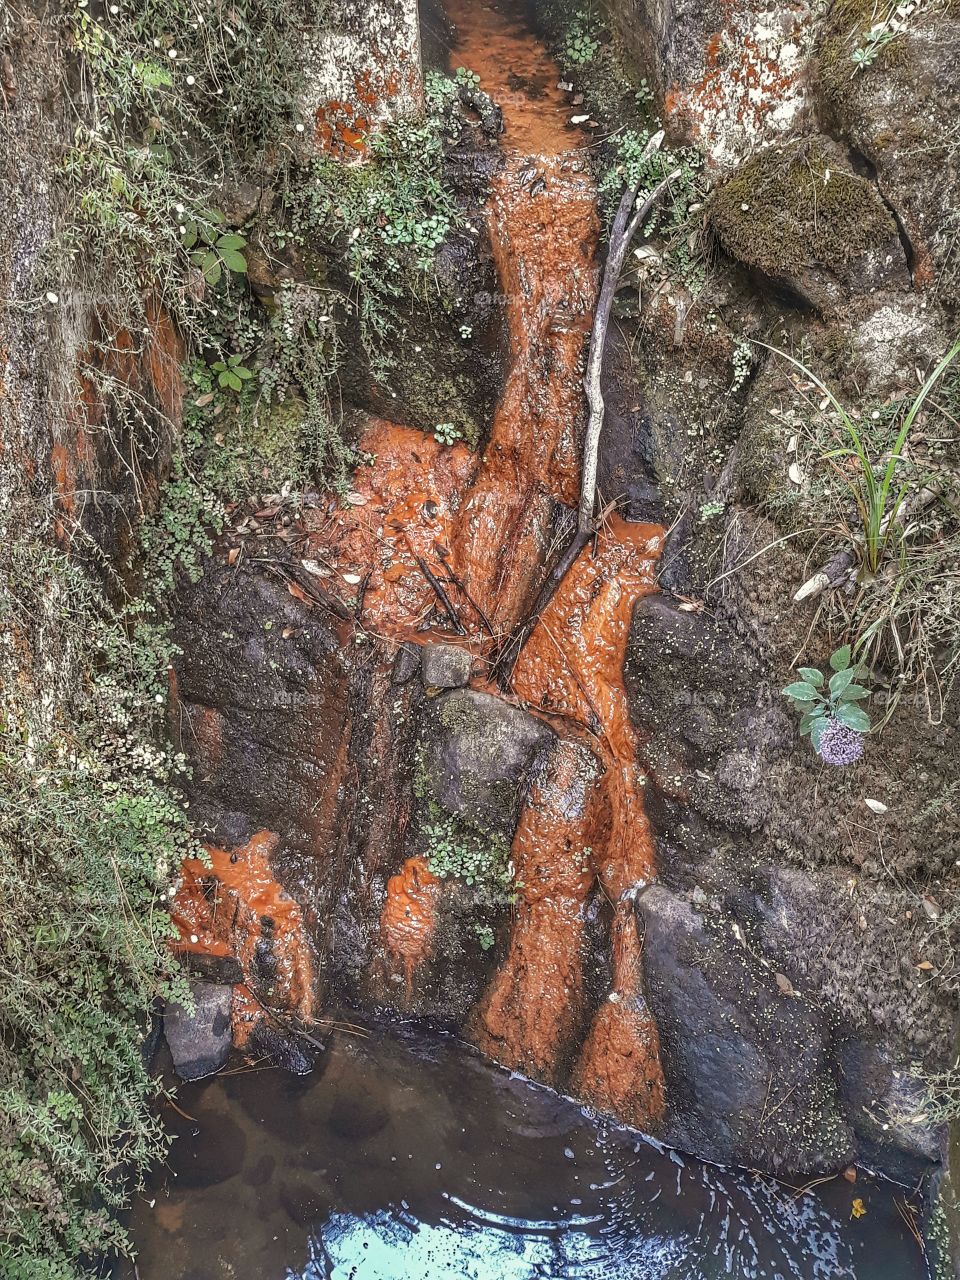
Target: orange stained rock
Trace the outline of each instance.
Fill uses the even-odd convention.
[[[578,151],[586,139],[568,123],[575,110],[557,86],[561,72],[532,32],[503,0],[481,5],[471,0],[450,0],[445,8],[457,31],[453,61],[479,74],[481,85],[503,108],[508,164],[496,180],[485,212],[506,313],[509,341],[509,368],[476,484],[465,501],[457,533],[460,572],[471,594],[480,601],[497,629],[508,630],[519,618],[543,563],[556,502],[575,503],[579,476],[578,435],[583,419],[582,373],[597,285],[595,252],[599,231],[594,187],[585,158]]]
[[[655,524],[632,524],[614,514],[599,534],[596,553],[588,546],[575,561],[521,653],[513,677],[514,692],[541,710],[565,715],[594,731],[597,750],[606,768],[604,783],[612,812],[612,828],[606,851],[596,850],[598,867],[607,894],[614,900],[637,883],[651,878],[654,864],[653,842],[643,803],[644,777],[637,764],[637,745],[622,675],[635,601],[656,590],[653,572],[662,547],[663,529]]]
[[[403,964],[407,999],[411,997],[415,970],[430,954],[436,919],[436,907],[440,892],[440,882],[430,871],[424,858],[414,857],[406,860],[401,871],[389,879],[380,924],[381,934],[390,957]]]
[[[559,738],[549,757],[537,769],[511,848],[518,884],[517,913],[506,958],[471,1017],[469,1032],[475,1045],[507,1066],[557,1084],[558,1065],[579,1029],[583,1003],[582,963],[583,905],[595,880],[590,851],[606,839],[609,817],[602,793],[596,786],[596,771],[589,753],[572,741]]]
[[[636,925],[633,900],[617,903],[613,926],[613,990],[597,1012],[571,1080],[571,1087],[576,1096],[636,1127],[648,1129],[656,1126],[663,1116],[665,1099],[658,1030],[643,993],[642,947]]]
[[[451,552],[456,507],[477,466],[477,457],[464,446],[445,447],[419,430],[375,419],[364,435],[360,448],[375,457],[375,465],[358,469],[353,480],[359,503],[337,510],[332,517],[320,512],[308,513],[309,553],[334,568],[327,585],[343,598],[357,589],[345,583],[343,573],[358,577],[369,576],[363,598],[362,622],[373,630],[396,639],[411,636],[436,603],[436,597],[417,562],[418,555],[439,578],[446,575],[444,555]],[[464,621],[470,623],[470,609],[466,607]]]
[[[604,1003],[596,1015],[575,1074],[574,1087],[598,1107],[642,1126],[652,1127],[663,1114],[663,1085],[656,1028],[643,1001],[640,949],[631,901],[623,896],[654,875],[654,846],[642,799],[644,778],[636,762],[637,745],[622,677],[633,607],[638,599],[656,589],[653,574],[664,536],[661,526],[631,524],[614,515],[599,534],[596,551],[588,546],[570,569],[521,654],[514,675],[514,691],[542,711],[562,714],[591,729],[604,770],[601,788],[609,813],[609,827],[592,845],[592,858],[608,898],[615,904],[612,965],[614,999]],[[549,894],[563,896],[567,878],[561,869],[553,878]],[[549,951],[539,951],[538,977],[551,963]]]
[[[486,215],[505,307],[509,341],[509,367],[476,483],[466,498],[459,518],[457,540],[462,575],[472,595],[484,601],[489,615],[504,630],[516,623],[535,588],[548,546],[557,503],[576,504],[580,470],[578,437],[583,423],[582,375],[596,292],[594,249],[599,234],[594,187],[588,174],[573,171],[569,156],[528,164],[516,158],[496,180]]]
[[[268,942],[275,966],[273,988],[257,993],[270,1008],[308,1020],[314,1011],[316,969],[300,908],[276,880],[270,861],[280,841],[275,833],[260,830],[246,845],[230,850],[206,846],[210,867],[196,858],[184,861],[181,882],[172,905],[171,916],[180,938],[172,944],[177,951],[238,958],[248,985],[235,988],[233,1015],[234,1044],[242,1048],[263,1010],[249,988],[258,943]]]

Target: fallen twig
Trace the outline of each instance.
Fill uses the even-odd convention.
[[[465,629],[460,621],[459,617],[443,586],[423,559],[418,554],[415,559],[423,575],[435,593],[452,626],[458,635],[466,635]]]

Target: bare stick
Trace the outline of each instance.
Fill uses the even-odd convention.
[[[423,558],[417,555],[415,559],[423,575],[433,590],[447,617],[456,633],[462,636],[466,634],[465,630],[453,605],[443,586],[427,565]]]
[[[593,326],[584,384],[589,410],[588,424],[585,437],[581,492],[578,514],[578,532],[584,534],[592,530],[596,491],[599,444],[605,413],[605,406],[601,389],[601,370],[603,353],[614,299],[629,248],[635,234],[644,223],[660,197],[680,175],[681,170],[677,169],[663,179],[631,217],[639,187],[628,188],[623,194],[611,232],[610,245]],[[663,138],[663,131],[652,136],[642,154],[646,159],[657,150]]]

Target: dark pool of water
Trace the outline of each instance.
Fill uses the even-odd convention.
[[[928,1274],[919,1248],[896,1208],[900,1190],[860,1175],[855,1185],[839,1178],[800,1198],[775,1182],[702,1164],[590,1117],[568,1100],[500,1071],[452,1040],[373,1027],[364,1037],[336,1034],[321,1070],[300,1080],[271,1070],[228,1075],[178,1090],[177,1102],[196,1122],[169,1113],[177,1138],[169,1163],[137,1205],[133,1221],[140,1280],[610,1280],[709,1280],[728,1276],[785,1280],[920,1280]],[[852,1217],[853,1199],[863,1200],[865,1215]]]

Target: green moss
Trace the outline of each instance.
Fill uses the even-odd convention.
[[[852,173],[836,168],[836,158],[820,143],[798,142],[786,148],[770,148],[742,166],[731,179],[715,192],[710,208],[711,223],[724,249],[744,264],[775,278],[787,278],[811,267],[823,268],[840,275],[851,258],[897,235],[894,220],[869,182]]]
[[[826,19],[818,53],[818,71],[820,83],[831,106],[835,110],[856,91],[858,77],[890,71],[905,64],[907,56],[903,40],[894,39],[879,49],[869,67],[858,71],[852,55],[862,46],[871,27],[886,16],[882,10],[878,10],[875,0],[838,0],[831,7]]]

